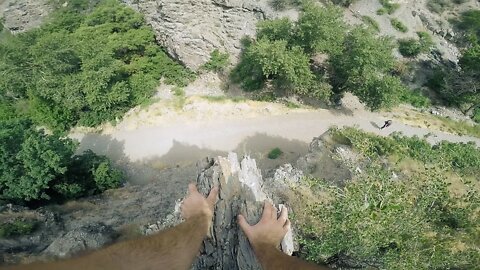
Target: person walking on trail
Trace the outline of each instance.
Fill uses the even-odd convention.
[[[385,121],[384,125],[380,128],[381,130],[385,128],[390,126],[391,125],[393,121],[392,120],[389,120]]]
[[[190,269],[195,258],[201,248],[203,239],[207,237],[214,213],[214,207],[218,198],[218,188],[214,187],[206,198],[199,192],[193,183],[188,186],[189,193],[183,202],[181,208],[181,213],[185,221],[174,227],[152,235],[128,241],[120,242],[103,249],[95,251],[83,256],[54,262],[38,263],[16,266],[6,269],[17,270],[121,270],[125,269],[186,270]],[[296,257],[287,255],[279,250],[278,246],[290,227],[287,208],[283,208],[278,216],[275,208],[270,202],[265,202],[262,216],[259,222],[253,226],[248,223],[243,215],[238,214],[238,223],[241,230],[246,236],[263,270],[325,270],[329,268],[313,264],[302,260]],[[236,233],[241,233],[239,229]]]

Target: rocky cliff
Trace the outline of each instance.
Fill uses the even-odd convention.
[[[209,60],[210,54],[215,48],[228,53],[233,64],[237,61],[241,50],[241,39],[246,36],[254,37],[257,22],[261,20],[287,16],[294,19],[298,16],[298,11],[291,9],[280,12],[273,10],[269,0],[120,0],[127,5],[144,14],[146,21],[153,27],[159,44],[166,49],[170,55],[195,71]],[[358,0],[345,13],[345,18],[349,24],[362,24],[362,16],[369,16],[378,22],[381,34],[392,36],[396,38],[416,37],[416,31],[427,31],[433,35],[436,49],[427,59],[432,58],[437,61],[458,62],[459,51],[453,42],[457,40],[457,35],[448,20],[455,17],[464,10],[472,8],[480,8],[477,0],[470,0],[443,14],[439,14],[429,11],[426,5],[427,0],[391,0],[400,4],[400,8],[393,15],[377,15],[375,11],[382,7],[379,1],[365,0]],[[53,9],[47,0],[6,0],[0,4],[0,18],[3,18],[5,27],[15,33],[22,32],[38,26]],[[390,18],[397,18],[409,28],[405,34],[396,30],[390,25]]]

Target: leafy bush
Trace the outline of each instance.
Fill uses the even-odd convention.
[[[433,44],[433,42],[430,35],[426,32],[417,32],[417,34],[419,38],[418,40],[412,38],[399,40],[399,50],[402,55],[408,57],[414,57],[421,53],[429,52],[431,47]]]
[[[474,35],[478,39],[480,39],[480,10],[473,9],[465,11],[461,15],[458,24],[459,27],[468,33]]]
[[[391,18],[390,20],[392,27],[399,31],[404,33],[408,31],[408,28],[400,21],[394,18]]]
[[[270,159],[276,159],[282,155],[283,153],[283,151],[279,148],[278,147],[273,149],[269,152],[267,157]]]
[[[414,107],[421,108],[425,108],[431,106],[431,102],[429,98],[423,95],[421,89],[417,89],[413,90],[406,89],[400,96],[400,101],[406,103],[413,105]]]
[[[407,39],[403,39],[399,40],[399,50],[402,55],[408,57],[412,57],[416,56],[422,52],[422,47],[419,41],[415,39],[411,38]]]
[[[0,224],[0,239],[2,238],[6,238],[18,236],[27,235],[33,232],[37,224],[36,221],[28,220],[22,220],[18,219],[11,222],[7,222]]]
[[[145,23],[141,15],[114,0],[108,0],[92,9],[83,10],[91,5],[88,1],[77,1],[59,9],[45,25],[38,29],[14,36],[0,41],[0,56],[3,60],[0,66],[0,73],[6,74],[0,78],[1,94],[5,96],[9,102],[28,102],[30,117],[38,123],[55,130],[66,130],[76,124],[91,126],[119,118],[130,108],[141,103],[152,96],[159,81],[163,77],[166,83],[184,85],[192,78],[192,73],[168,57],[155,42],[153,31]]]
[[[368,26],[373,28],[376,32],[380,32],[379,24],[372,18],[368,16],[362,16],[362,21]]]
[[[473,46],[464,51],[464,52],[459,61],[460,66],[466,71],[469,71],[474,72],[478,74],[480,71],[480,44],[477,44]]]
[[[391,3],[391,1],[389,0],[379,0],[379,1],[382,5],[384,10],[389,14],[392,14],[401,6],[397,3]]]
[[[346,7],[350,6],[352,4],[358,0],[332,0],[333,3],[337,5],[340,5]]]
[[[18,202],[29,201],[45,201],[53,199],[66,199],[99,193],[109,188],[118,187],[122,178],[122,174],[114,168],[106,157],[96,155],[89,150],[82,155],[74,155],[77,145],[70,139],[61,137],[57,135],[46,135],[43,130],[38,130],[29,120],[15,119],[14,120],[0,121],[0,160],[0,199]]]
[[[451,0],[428,0],[427,3],[427,8],[431,11],[437,13],[441,13],[452,6]]]
[[[480,124],[480,108],[477,108],[477,110],[476,108],[472,117],[472,120],[476,122],[478,124]]]
[[[207,70],[214,71],[218,72],[223,70],[224,68],[228,66],[229,62],[229,57],[228,53],[222,53],[217,49],[216,49],[211,52],[210,56],[210,60],[206,63],[205,63],[203,67]]]
[[[383,15],[387,13],[387,10],[385,8],[381,8],[377,10],[376,13],[378,15]]]

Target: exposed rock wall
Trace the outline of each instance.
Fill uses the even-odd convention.
[[[49,5],[48,0],[5,0],[0,2],[0,18],[3,18],[4,22],[4,26],[11,32],[16,33],[23,32],[39,26],[44,20],[48,16],[52,9],[51,5]]]
[[[241,39],[245,36],[254,36],[257,22],[275,14],[266,0],[144,0],[122,0],[123,2],[144,14],[147,22],[154,28],[158,42],[165,48],[171,56],[177,59],[190,68],[197,69],[209,60],[211,51],[219,49],[230,54],[232,62],[236,61],[241,49]]]

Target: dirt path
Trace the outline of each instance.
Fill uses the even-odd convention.
[[[177,113],[162,113],[155,122],[139,123],[142,116],[137,114],[128,117],[118,126],[101,134],[95,133],[76,133],[71,136],[80,140],[80,151],[91,149],[99,154],[104,154],[117,161],[130,162],[138,164],[149,164],[148,167],[156,170],[193,163],[209,155],[220,155],[230,151],[235,151],[241,154],[249,154],[258,160],[263,160],[261,166],[263,170],[271,169],[285,162],[293,162],[300,156],[306,153],[312,138],[321,135],[332,126],[356,126],[363,130],[385,136],[397,130],[408,136],[424,136],[428,134],[427,140],[434,143],[444,140],[455,142],[464,142],[473,141],[480,145],[480,139],[466,136],[462,136],[410,126],[395,121],[391,127],[383,130],[379,129],[385,119],[385,115],[367,112],[354,102],[347,103],[348,108],[344,111],[328,110],[282,109],[281,105],[268,103],[232,103],[213,104],[208,102],[202,105],[202,101],[197,100],[184,107],[196,108]],[[284,157],[278,160],[269,160],[264,157],[273,147],[280,147],[285,153]],[[149,181],[142,179],[134,183]],[[143,117],[151,120],[147,115]],[[152,170],[151,175],[156,174]]]

